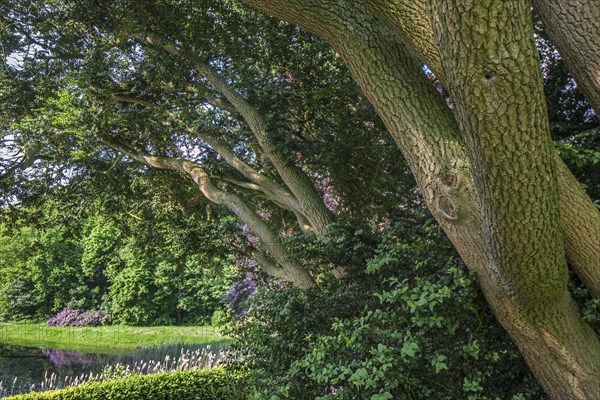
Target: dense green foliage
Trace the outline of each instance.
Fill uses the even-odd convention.
[[[183,371],[169,373],[145,375],[137,375],[122,379],[118,379],[101,383],[92,383],[65,389],[47,392],[39,392],[11,397],[10,399],[17,400],[102,400],[108,399],[119,400],[142,400],[153,399],[172,400],[187,399],[210,400],[243,400],[248,398],[248,375],[244,373],[234,374],[218,368],[214,369]]]
[[[142,325],[147,324],[162,325],[174,323],[207,323],[220,305],[220,299],[236,278],[234,254],[229,251],[235,239],[235,224],[233,220],[208,208],[205,204],[188,205],[185,200],[140,194],[148,200],[133,204],[113,199],[104,201],[100,198],[80,204],[81,210],[74,209],[73,199],[60,201],[58,195],[5,214],[0,226],[0,317],[4,320],[35,320],[46,319],[66,306],[82,311],[96,308],[106,311],[115,322]],[[132,198],[141,187],[143,193],[144,177],[137,177],[133,183],[139,186],[130,190]]]
[[[257,376],[255,398],[328,399],[538,399],[544,397],[518,352],[485,305],[473,276],[469,275],[425,211],[401,155],[346,68],[325,42],[291,25],[260,15],[236,1],[54,1],[47,4],[15,0],[6,14],[8,28],[1,30],[5,53],[21,54],[23,62],[3,65],[0,77],[1,125],[3,133],[0,150],[9,155],[0,167],[0,320],[45,319],[67,305],[80,310],[99,308],[109,312],[115,321],[130,324],[204,323],[210,319],[224,292],[247,270],[260,276],[257,296],[235,303],[249,306],[247,318],[229,322],[229,330]],[[197,59],[209,65],[262,116],[280,158],[299,169],[336,213],[326,236],[308,235],[299,228],[294,213],[268,196],[200,136],[216,138],[249,168],[285,188],[271,157],[224,95],[192,66]],[[319,289],[299,290],[268,279],[243,259],[262,246],[249,229],[222,207],[209,203],[191,180],[179,172],[158,170],[142,166],[109,145],[115,141],[158,156],[190,159],[205,170],[219,190],[235,194],[265,221],[283,244],[290,258],[308,268],[316,279]],[[599,196],[600,146],[597,121],[550,44],[540,39],[552,131],[561,154],[597,203]],[[175,398],[183,392],[142,392],[151,385],[168,390],[177,379],[200,379],[193,373],[121,381],[62,392],[91,397],[52,397],[48,398],[100,398],[110,390],[133,390],[142,398]],[[599,323],[598,305],[576,281],[571,285],[587,321]],[[182,46],[175,56],[134,36],[138,32],[151,33]],[[347,276],[338,281],[332,278],[331,266],[343,268]],[[33,55],[29,53],[32,38],[39,42]],[[188,392],[190,399],[202,392]]]
[[[363,264],[364,269],[350,270],[344,281],[324,283],[320,289],[301,290],[287,287],[262,287],[253,299],[246,319],[229,323],[229,333],[236,337],[236,347],[246,354],[246,362],[256,369],[257,391],[254,397],[262,399],[473,399],[542,399],[544,395],[513,344],[485,305],[474,280],[450,249],[437,228],[429,222],[417,218],[395,223],[383,236],[363,226],[338,228],[334,236],[313,247],[322,255],[344,253],[347,260]]]

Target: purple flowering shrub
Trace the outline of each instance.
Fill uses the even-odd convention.
[[[225,294],[224,299],[231,311],[231,314],[237,319],[244,319],[248,312],[247,301],[256,293],[258,281],[258,277],[254,274],[248,272],[243,279],[235,283]]]
[[[54,316],[47,321],[48,326],[95,326],[105,324],[110,322],[110,318],[107,314],[100,310],[90,310],[82,312],[78,312],[70,307],[65,307]]]

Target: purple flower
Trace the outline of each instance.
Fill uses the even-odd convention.
[[[244,278],[233,285],[225,294],[224,299],[229,307],[234,317],[238,319],[244,319],[249,311],[246,302],[256,293],[257,287],[257,276],[248,272]]]
[[[53,317],[46,322],[50,326],[95,326],[105,324],[110,322],[110,317],[100,310],[91,310],[83,312],[79,312],[69,307],[65,307]]]
[[[322,192],[324,204],[329,210],[334,212],[338,210],[341,200],[339,196],[335,192],[332,179],[329,177],[324,177],[317,180],[315,184],[316,188]]]

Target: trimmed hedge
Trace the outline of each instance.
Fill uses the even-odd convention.
[[[225,371],[222,367],[213,369],[180,371],[168,373],[145,375],[136,375],[131,377],[104,382],[94,382],[64,389],[44,392],[35,392],[6,398],[12,400],[149,400],[177,400],[181,399],[200,400],[245,400],[249,399],[250,385],[247,375]]]

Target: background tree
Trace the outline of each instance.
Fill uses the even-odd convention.
[[[66,307],[81,311],[101,309],[111,316],[114,322],[146,325],[157,324],[208,323],[216,309],[221,308],[221,297],[239,276],[236,259],[245,253],[242,245],[237,252],[233,247],[238,230],[235,220],[205,202],[195,200],[187,185],[158,171],[141,171],[135,162],[119,165],[108,176],[101,171],[82,185],[69,186],[37,198],[21,198],[25,203],[1,214],[0,255],[0,314],[3,320],[45,319]]]

